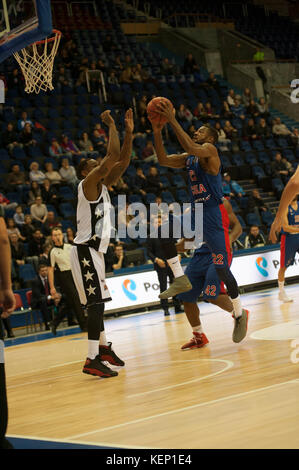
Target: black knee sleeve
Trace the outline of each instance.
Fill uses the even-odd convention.
[[[87,308],[88,316],[87,329],[88,327],[88,339],[91,340],[99,340],[100,334],[104,329],[104,322],[103,318],[104,310],[104,305],[103,303],[101,304],[94,304],[90,306]]]
[[[167,239],[161,239],[161,246],[163,250],[164,255],[166,259],[170,259],[175,257],[177,256],[177,252],[176,248],[175,243],[173,240]]]
[[[239,294],[238,284],[237,284],[236,280],[230,270],[226,267],[224,267],[220,268],[215,266],[216,271],[220,280],[224,283],[227,289],[229,296],[233,299],[235,299]]]

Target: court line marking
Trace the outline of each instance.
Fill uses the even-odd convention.
[[[156,389],[151,390],[144,392],[130,395],[126,398],[134,398],[147,395],[153,393],[167,390],[193,383],[213,377],[225,372],[229,369],[233,367],[234,363],[232,361],[221,359],[206,359],[201,359],[181,360],[167,361],[159,362],[159,364],[164,363],[171,364],[177,362],[197,362],[206,361],[221,362],[226,363],[226,366],[221,370],[211,374],[201,377],[173,385],[163,387]]]
[[[67,439],[74,439],[89,435],[108,431],[147,421],[158,418],[171,415],[198,408],[205,406],[211,405],[222,402],[256,393],[286,385],[293,383],[299,384],[299,379],[295,379],[289,381],[271,385],[269,386],[263,387],[249,391],[239,393],[206,402],[201,403],[173,410],[166,412],[153,415],[135,420],[111,426],[106,427],[85,433],[81,433],[76,435],[72,435],[65,438]]]
[[[122,449],[120,448],[133,449],[151,449],[151,447],[135,446],[136,445],[132,446],[123,445],[112,443],[107,443],[87,441],[72,441],[65,439],[60,439],[32,436],[28,436],[12,434],[5,434],[8,439],[10,438],[25,439],[42,441],[47,442],[55,442],[71,444],[88,445],[96,446],[109,447],[117,449],[117,448]]]

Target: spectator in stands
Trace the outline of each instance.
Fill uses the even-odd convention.
[[[264,237],[260,231],[259,227],[255,225],[254,225],[250,227],[250,231],[248,235],[245,238],[245,249],[252,248],[261,247],[266,245],[266,241]]]
[[[168,58],[164,58],[161,63],[161,74],[170,75],[172,75],[176,73],[176,69],[174,65],[174,64],[171,63]]]
[[[105,39],[102,43],[102,45],[104,52],[111,52],[112,50],[116,50],[116,44],[112,39],[111,35],[107,35]]]
[[[62,225],[59,219],[56,217],[54,212],[52,211],[48,211],[47,217],[45,221],[42,226],[43,233],[47,236],[51,235],[51,232],[53,228],[58,227],[62,227]]]
[[[143,95],[138,103],[138,108],[139,116],[146,116],[147,114],[147,96],[145,95]]]
[[[43,248],[45,241],[44,235],[42,234],[41,230],[36,228],[32,235],[32,237],[28,244],[28,255],[31,256],[36,256],[40,257],[41,256],[43,252]]]
[[[32,181],[29,192],[28,193],[28,199],[27,203],[30,207],[35,201],[37,196],[41,196],[41,189],[39,185],[36,181]]]
[[[274,136],[281,137],[288,136],[292,134],[292,133],[287,127],[285,124],[281,123],[281,120],[278,116],[277,118],[273,120],[273,124],[272,131],[274,135]]]
[[[99,152],[99,153],[103,155],[105,154],[106,144],[106,140],[104,135],[100,133],[97,129],[94,129],[93,132],[92,136],[92,140],[95,150]]]
[[[248,201],[248,212],[255,212],[258,217],[260,217],[261,212],[265,212],[267,211],[267,207],[266,207],[260,194],[258,189],[257,189],[252,190],[252,191]]]
[[[39,169],[39,164],[35,161],[31,163],[29,168],[30,170],[29,174],[29,178],[31,182],[36,182],[39,184],[41,184],[44,180],[46,177],[44,173]]]
[[[193,116],[191,112],[184,104],[180,104],[179,108],[177,112],[177,116],[180,121],[183,121],[192,122],[193,118]]]
[[[51,308],[55,305],[54,298],[55,296],[50,296],[50,290],[48,278],[48,266],[45,264],[40,264],[38,270],[38,275],[36,279],[32,283],[32,298],[31,305],[33,309],[38,309],[41,311],[46,330],[50,330],[51,314]]]
[[[70,165],[69,160],[68,158],[63,158],[61,162],[61,167],[59,171],[60,174],[62,179],[62,182],[65,183],[70,186],[74,189],[76,186],[78,182],[78,180],[74,166]]]
[[[215,127],[218,133],[218,141],[220,149],[220,150],[224,151],[228,151],[229,149],[229,145],[231,144],[231,140],[227,138],[225,131],[222,128],[220,122],[216,122]]]
[[[26,180],[25,173],[22,171],[20,171],[20,166],[17,164],[13,164],[11,168],[11,172],[8,175],[7,182],[9,186],[10,191],[18,191],[22,193],[24,189],[28,188],[28,184]]]
[[[151,140],[148,140],[146,144],[146,146],[142,151],[142,160],[146,162],[150,162],[152,161],[156,163],[158,162],[158,160],[153,144]]]
[[[288,176],[290,176],[294,171],[292,164],[288,161],[286,157],[283,156],[282,158],[282,162],[285,166],[288,172]]]
[[[15,209],[18,205],[18,203],[14,202],[9,202],[11,201],[7,198],[5,196],[3,193],[0,193],[0,205],[4,208],[5,212],[8,210],[15,210]]]
[[[131,67],[126,67],[121,73],[120,78],[120,82],[125,84],[129,84],[133,82],[132,69]]]
[[[183,69],[183,73],[186,74],[194,74],[194,73],[199,71],[199,67],[196,62],[196,61],[193,56],[192,53],[189,53],[185,59]]]
[[[270,134],[270,130],[266,122],[265,118],[262,117],[260,120],[258,125],[257,126],[257,133],[260,137],[265,139],[270,137],[271,133]]]
[[[72,86],[72,79],[70,73],[71,72],[63,67],[60,67],[57,76],[57,80],[56,84],[60,92],[62,92],[63,86]]]
[[[257,107],[258,109],[258,111],[261,117],[265,118],[269,116],[269,106],[268,104],[262,96],[258,101]]]
[[[111,92],[115,92],[119,90],[120,88],[120,86],[118,78],[114,70],[111,70],[107,78],[107,82],[109,86],[109,88]]]
[[[226,135],[226,137],[230,139],[230,140],[234,140],[237,138],[238,134],[238,133],[237,129],[234,128],[229,120],[226,120],[223,129]]]
[[[117,270],[119,269],[128,267],[130,264],[128,260],[126,254],[125,256],[123,246],[119,245],[118,245],[115,247],[113,260],[112,265],[113,270]]]
[[[64,154],[62,147],[59,144],[56,138],[54,136],[51,141],[51,145],[49,147],[49,155],[52,157],[62,157]]]
[[[146,180],[146,188],[147,192],[160,193],[160,192],[163,188],[163,184],[161,183],[159,174],[156,166],[151,166],[147,177]]]
[[[69,226],[66,230],[66,233],[64,235],[64,239],[65,243],[74,244],[75,234],[74,230],[70,227]]]
[[[22,131],[24,128],[26,124],[30,124],[31,127],[33,127],[33,122],[29,119],[26,111],[23,111],[20,118],[17,123],[17,129],[20,131]]]
[[[43,246],[43,253],[40,255],[39,260],[39,264],[45,264],[48,266],[50,265],[49,256],[49,254],[53,246],[53,245],[52,241],[47,241]]]
[[[141,83],[142,81],[142,79],[140,71],[136,66],[133,66],[132,69],[132,79],[134,82],[138,82]]]
[[[40,195],[42,199],[46,205],[52,205],[55,207],[56,211],[59,211],[59,205],[61,201],[61,197],[59,195],[56,187],[52,185],[49,179],[45,179],[40,189]]]
[[[15,233],[11,233],[9,236],[10,241],[12,258],[15,266],[16,272],[18,272],[18,269],[17,269],[20,265],[24,265],[25,263],[29,263],[33,265],[34,269],[37,270],[38,268],[38,257],[36,256],[26,256],[26,253],[24,248],[24,244],[20,241],[20,237]]]
[[[92,144],[91,140],[90,140],[87,132],[83,132],[80,140],[79,141],[79,147],[82,152],[83,153],[88,154],[92,154],[90,153],[96,154],[96,152],[94,150],[93,144]]]
[[[143,196],[147,195],[146,194],[146,191],[147,181],[145,176],[141,167],[137,167],[136,170],[136,176],[132,178],[132,187],[134,188],[135,192],[140,194]]]
[[[19,139],[17,133],[15,132],[13,123],[8,123],[7,126],[6,130],[2,133],[1,138],[3,147],[8,149],[11,155],[12,153],[14,148],[17,147],[23,147],[23,144],[18,141]]]
[[[16,211],[13,217],[13,219],[18,229],[19,228],[21,231],[23,224],[24,226],[25,216],[23,212],[22,206],[20,205],[19,204],[16,208]]]
[[[47,207],[43,202],[41,196],[37,196],[34,204],[32,204],[30,210],[32,218],[35,223],[39,223],[41,226],[46,220],[48,212]]]
[[[136,66],[136,68],[139,73],[141,77],[142,82],[147,82],[152,81],[150,82],[154,81],[147,70],[144,69],[140,63],[139,62]]]
[[[229,93],[227,97],[227,102],[230,107],[235,105],[235,93],[233,89],[231,89],[230,91],[229,89]]]
[[[207,115],[209,119],[219,118],[219,115],[216,114],[214,109],[212,107],[210,102],[207,102],[205,106],[205,108]]]
[[[209,74],[209,78],[206,81],[207,84],[211,87],[215,89],[217,93],[221,96],[221,88],[219,82],[216,78],[214,72],[212,72]]]
[[[21,133],[19,138],[21,143],[25,146],[36,145],[37,141],[35,140],[33,136],[32,127],[30,123],[26,123]]]
[[[141,136],[145,137],[151,134],[152,134],[152,128],[147,118],[144,115],[140,117],[139,122],[137,125],[137,132],[135,135],[135,137]]]
[[[248,107],[250,105],[250,101],[254,100],[251,92],[249,88],[245,88],[243,93],[242,96],[242,102],[245,107]]]
[[[246,108],[246,114],[252,116],[252,117],[256,117],[259,116],[259,111],[257,105],[256,105],[254,100],[250,100],[250,102],[248,106]]]
[[[126,54],[125,59],[124,65],[126,69],[128,67],[132,68],[134,65],[134,63],[130,54]]]
[[[17,228],[13,218],[8,218],[7,221],[7,232],[9,236],[13,234],[16,234],[20,240],[25,241],[25,237],[22,236],[20,231],[18,227]]]
[[[244,190],[237,182],[232,180],[230,175],[226,172],[223,176],[222,187],[224,196],[229,197],[233,197],[237,196],[238,197],[242,197],[246,194]]]
[[[30,214],[25,214],[24,219],[24,223],[21,228],[22,235],[25,239],[27,243],[31,240],[35,229],[34,225],[32,223],[32,218]]]
[[[114,62],[112,64],[113,69],[115,69],[119,74],[124,68],[124,66],[121,60],[121,56],[119,54],[117,55],[116,56]]]
[[[240,95],[236,95],[234,100],[235,104],[233,105],[231,105],[231,110],[234,116],[238,117],[243,120],[245,120],[245,115],[246,109],[245,111],[245,106],[242,104]]]
[[[254,141],[258,139],[259,139],[258,130],[256,125],[254,121],[254,119],[250,118],[248,121],[247,125],[243,128],[243,136],[244,140],[247,140]]]
[[[61,146],[63,150],[64,154],[70,157],[73,155],[79,156],[80,155],[85,157],[86,155],[86,153],[85,152],[81,152],[75,143],[66,135],[62,135],[62,139]]]
[[[227,119],[227,118],[231,119],[233,116],[233,114],[227,101],[223,101],[222,104],[221,115],[222,117]]]
[[[193,115],[200,120],[201,120],[204,122],[208,121],[207,120],[207,113],[205,108],[202,102],[198,102],[196,107],[193,112]]]
[[[52,162],[46,162],[45,165],[46,172],[45,173],[46,178],[50,181],[53,186],[59,186],[62,180],[62,178],[58,171],[55,170],[54,171]]]
[[[24,90],[24,78],[19,68],[15,68],[11,73],[8,78],[8,84],[7,84],[9,89],[16,89],[20,92],[23,92]]]
[[[277,152],[274,160],[271,164],[272,175],[270,175],[274,178],[275,177],[281,177],[285,185],[287,182],[288,178],[290,175],[290,173],[285,164],[282,160],[282,156],[280,152]]]
[[[290,139],[295,151],[298,149],[299,149],[299,130],[296,128],[294,128],[292,134],[290,135]]]

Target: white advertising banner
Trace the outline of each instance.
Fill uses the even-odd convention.
[[[160,292],[157,273],[153,270],[143,272],[112,277],[106,280],[108,286],[111,294],[112,300],[106,304],[105,311],[116,310],[120,310],[126,308],[133,308],[144,305],[159,302],[158,296]],[[232,265],[232,271],[237,280],[239,287],[246,286],[269,281],[277,280],[278,273],[280,262],[280,250],[276,250],[266,252],[234,257]],[[299,276],[299,257],[297,253],[294,265],[289,267],[286,272],[286,278],[290,277]]]

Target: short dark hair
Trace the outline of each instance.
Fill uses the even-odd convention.
[[[59,230],[62,234],[63,232],[63,231],[61,227],[59,226],[55,226],[57,227],[53,227],[51,230],[51,234],[52,236],[53,232]]]
[[[41,271],[39,270],[45,267],[48,267],[48,264],[44,263],[41,262],[38,266],[38,271]]]
[[[86,158],[82,158],[79,163],[76,169],[76,173],[79,180],[80,180],[84,179],[82,175],[82,171],[86,169],[88,161]]]
[[[205,124],[204,127],[208,128],[209,132],[209,133],[213,138],[214,143],[216,144],[218,141],[218,133],[216,129],[209,124]]]

